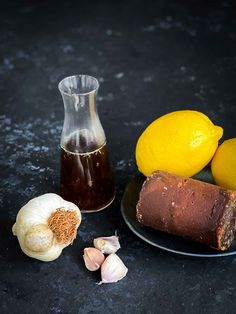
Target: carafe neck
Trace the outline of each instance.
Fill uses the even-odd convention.
[[[64,79],[59,85],[59,88],[63,98],[65,114],[61,140],[61,146],[67,150],[74,152],[89,152],[97,149],[103,145],[106,141],[104,131],[98,115],[96,102],[98,86],[97,80],[91,77],[77,76]]]

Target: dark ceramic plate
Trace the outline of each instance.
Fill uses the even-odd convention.
[[[152,245],[164,250],[175,253],[184,255],[200,257],[219,257],[232,255],[236,254],[236,238],[232,245],[228,250],[224,252],[220,252],[189,240],[184,239],[180,237],[172,235],[147,227],[142,226],[136,219],[136,205],[138,201],[140,191],[145,178],[144,176],[140,174],[133,179],[127,186],[124,193],[121,203],[121,211],[124,219],[128,226],[138,237]],[[207,182],[212,182],[211,171],[207,168],[206,168],[198,174],[195,178]]]

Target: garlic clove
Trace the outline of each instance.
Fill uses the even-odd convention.
[[[17,232],[16,227],[17,229],[16,224],[15,222],[12,228],[12,232],[14,236],[17,236]]]
[[[102,253],[107,254],[109,254],[116,253],[120,248],[119,238],[115,235],[113,236],[107,237],[103,237],[95,238],[93,242],[95,248],[99,249]]]
[[[104,261],[105,259],[105,257],[102,252],[95,248],[91,247],[84,249],[84,253],[83,257],[85,264],[86,268],[91,271],[95,271],[98,270]]]
[[[128,271],[128,269],[124,264],[122,260],[114,253],[112,253],[107,257],[101,267],[101,278],[102,280],[98,283],[99,285],[103,283],[113,283],[118,281],[125,277]]]
[[[34,252],[43,252],[47,250],[51,247],[53,240],[53,233],[49,227],[47,225],[43,224],[38,224],[40,225],[34,225],[29,229],[25,235],[25,237],[24,242],[26,247],[30,250]]]

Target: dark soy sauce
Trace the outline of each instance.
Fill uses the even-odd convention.
[[[97,211],[106,207],[113,201],[115,193],[113,179],[109,161],[106,143],[98,149],[96,144],[93,143],[87,144],[84,137],[80,136],[79,140],[80,142],[80,152],[78,152],[76,143],[78,142],[78,135],[72,135],[67,142],[66,141],[61,149],[61,196],[65,199],[74,203],[83,211]]]

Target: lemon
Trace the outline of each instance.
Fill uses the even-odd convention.
[[[217,150],[213,158],[211,165],[212,174],[214,179],[217,184],[228,189],[236,190],[236,138],[232,138],[232,139],[227,140],[222,143]]]
[[[151,123],[144,131],[139,138],[136,147],[136,161],[140,172],[147,176],[156,170],[162,170],[179,175],[190,177],[197,173],[206,166],[213,156],[218,146],[218,140],[223,136],[223,130],[220,126],[215,126],[209,118],[201,112],[190,110],[179,110],[162,116]]]

